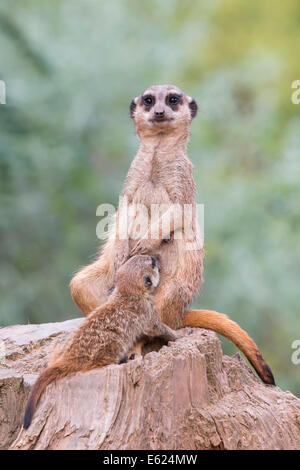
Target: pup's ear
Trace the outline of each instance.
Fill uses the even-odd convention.
[[[192,120],[197,114],[198,108],[197,102],[193,99],[191,97],[191,101],[189,103],[189,107],[191,111],[191,116]]]
[[[137,99],[138,99],[137,97],[133,99],[130,104],[130,115],[132,119],[134,118],[134,114],[136,109],[137,103]]]

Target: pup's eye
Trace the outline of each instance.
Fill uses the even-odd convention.
[[[143,97],[143,101],[142,99],[144,105],[146,106],[150,106],[154,104],[154,99],[153,97],[148,95],[148,96]]]
[[[152,286],[152,281],[150,277],[148,276],[147,275],[144,279],[144,284],[147,286]]]
[[[168,98],[168,104],[175,105],[179,103],[180,99],[181,98],[177,95],[170,95]]]

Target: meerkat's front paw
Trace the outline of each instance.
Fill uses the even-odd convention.
[[[125,254],[117,254],[115,258],[114,266],[116,273],[120,267],[125,263],[127,259]]]
[[[114,267],[116,273],[120,267],[129,259],[129,251],[125,250],[124,251],[118,252],[116,253],[114,263]]]
[[[140,239],[133,248],[130,253],[130,256],[134,256],[138,254],[145,254],[151,250],[151,247],[149,243],[149,240],[146,240]]]
[[[182,338],[186,337],[187,336],[192,334],[193,333],[193,329],[191,328],[186,327],[185,329],[184,327],[184,331],[176,332],[176,340]]]
[[[193,334],[193,329],[189,327],[186,327],[185,330],[185,334],[182,336],[187,335],[185,336]]]
[[[176,333],[176,338],[173,340],[175,341],[184,337],[185,337],[185,334],[183,333]]]
[[[139,342],[135,344],[132,350],[130,350],[126,356],[127,360],[125,361],[128,362],[129,360],[133,360],[136,359],[141,356],[142,356],[142,349],[145,343],[144,341],[139,341]]]
[[[139,356],[138,354],[131,352],[133,353],[130,353],[124,356],[119,362],[119,364],[121,364],[126,363],[130,361],[138,358]]]
[[[160,245],[160,241],[156,239],[148,238],[143,238],[139,240],[138,240],[133,248],[130,253],[130,257],[138,254],[145,254],[149,253],[154,250]]]

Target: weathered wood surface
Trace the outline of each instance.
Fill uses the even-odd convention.
[[[219,341],[214,333],[204,330],[194,329],[192,334],[163,347],[159,352],[152,352],[143,357],[122,365],[114,365],[62,379],[48,386],[39,403],[32,423],[28,430],[21,429],[24,407],[32,384],[38,373],[42,371],[54,346],[65,338],[67,333],[76,327],[82,318],[65,322],[39,325],[14,326],[0,329],[0,438],[1,448],[21,449],[282,449],[300,449],[300,401],[289,392],[282,391],[277,387],[265,386],[247,366],[239,354],[232,357],[223,356]]]

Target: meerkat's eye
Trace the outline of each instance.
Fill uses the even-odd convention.
[[[177,95],[169,95],[167,99],[167,104],[172,105],[172,106],[177,105],[180,101],[180,97]]]
[[[149,107],[153,105],[154,103],[154,98],[150,95],[146,95],[148,96],[144,96],[142,101],[145,106]]]
[[[147,286],[152,286],[152,281],[150,277],[149,276],[145,276],[144,279],[144,284]]]

